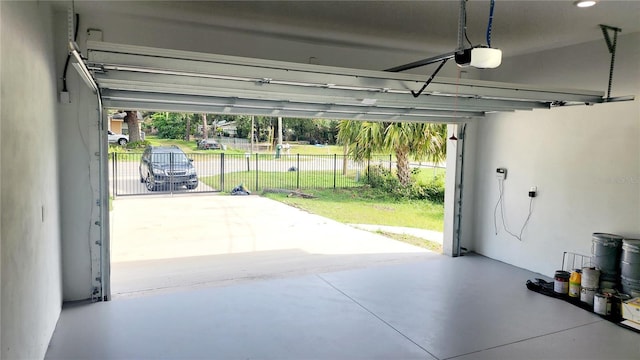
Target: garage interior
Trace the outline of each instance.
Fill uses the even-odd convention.
[[[492,44],[503,51],[502,64],[494,70],[461,69],[449,60],[426,90],[435,92],[485,81],[525,85],[517,89],[587,89],[576,93],[597,98],[578,101],[596,104],[477,114],[465,119],[456,109],[464,100],[460,97],[451,122],[466,125],[464,164],[457,162],[457,148],[447,163],[462,165],[464,195],[458,225],[451,221],[444,227],[450,254],[454,256],[455,238],[475,255],[433,259],[390,267],[371,268],[137,299],[79,305],[86,300],[102,300],[109,294],[103,267],[108,240],[106,200],[102,154],[106,149],[96,96],[75,71],[67,72],[68,102],[63,95],[63,70],[69,47],[69,5],[80,17],[77,43],[83,56],[106,44],[124,44],[138,49],[167,49],[188,57],[190,52],[297,64],[302,69],[335,68],[356,69],[346,75],[379,73],[395,66],[448,53],[456,48],[459,3],[454,1],[416,2],[133,2],[6,1],[0,2],[2,103],[1,251],[1,358],[8,358],[82,358],[196,357],[211,358],[636,358],[640,352],[637,335],[573,306],[526,290],[525,280],[552,274],[560,267],[562,252],[591,253],[591,233],[607,232],[640,239],[640,110],[637,97],[640,80],[640,2],[600,1],[593,8],[580,9],[571,1],[497,1],[493,23]],[[535,185],[539,192],[529,224],[520,241],[494,228],[494,206],[501,196],[495,168],[507,168],[504,195],[508,222],[525,221],[529,208],[528,190]],[[467,5],[467,34],[474,43],[484,43],[490,1],[470,1]],[[415,91],[434,72],[436,63],[383,78],[395,78]],[[600,23],[619,28],[614,68]],[[104,101],[115,101],[127,94],[113,86],[105,94]],[[610,98],[637,96],[633,101],[604,101],[612,69]],[[381,104],[395,87],[376,84]],[[273,86],[275,76],[263,75],[263,86]],[[218,107],[238,108],[222,101],[218,92]],[[447,204],[454,204],[457,194],[448,192]],[[455,206],[450,205],[448,219],[454,219]],[[441,112],[429,114],[441,120]]]

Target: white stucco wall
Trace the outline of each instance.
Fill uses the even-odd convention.
[[[57,157],[56,116],[56,64],[53,54],[52,16],[49,4],[45,2],[17,2],[1,1],[1,53],[2,63],[0,69],[2,106],[1,111],[1,242],[1,354],[1,359],[34,359],[43,358],[61,309],[60,237]]]
[[[609,232],[631,237],[640,237],[640,100],[629,102],[560,108],[493,115],[477,124],[475,156],[475,182],[467,184],[474,188],[473,231],[467,233],[476,251],[487,256],[550,276],[560,267],[564,251],[590,254],[592,232]],[[570,88],[581,88],[606,91],[610,58],[604,40],[506,60],[497,72],[492,73],[491,80],[516,82]],[[640,98],[640,34],[623,34],[619,36],[612,96],[633,95]],[[504,194],[506,220],[510,230],[518,233],[527,216],[529,201],[527,193],[531,186],[538,186],[539,196],[534,199],[533,213],[520,241],[504,233],[498,214],[498,236],[494,229],[494,208],[499,196],[495,171],[496,167],[506,167],[508,171]]]

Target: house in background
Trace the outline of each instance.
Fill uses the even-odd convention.
[[[115,133],[129,135],[128,127],[128,123],[124,121],[126,114],[125,112],[117,112],[119,113],[110,114],[108,117],[109,121],[108,129]],[[141,125],[143,120],[142,115],[138,110],[137,115],[138,121],[138,125],[140,128],[140,133],[143,140],[144,138],[144,133],[141,129]]]
[[[226,136],[227,133],[229,137],[236,137],[237,133],[236,121],[224,121],[224,120],[218,123],[217,124],[216,129],[216,133],[221,135]]]
[[[109,115],[109,130],[110,130],[115,133],[124,134],[128,134],[128,126],[124,121],[124,117],[127,115],[124,113],[114,113],[116,114]],[[124,129],[127,129],[127,131],[123,133]]]

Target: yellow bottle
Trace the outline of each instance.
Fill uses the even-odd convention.
[[[575,269],[575,270],[571,272],[569,280],[569,291],[568,293],[570,297],[572,297],[576,298],[580,297],[581,285],[581,270],[579,269]]]

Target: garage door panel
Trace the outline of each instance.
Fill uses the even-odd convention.
[[[232,107],[263,109],[304,111],[323,112],[360,113],[374,113],[390,115],[398,114],[428,117],[452,117],[467,118],[484,116],[483,112],[461,112],[454,116],[451,112],[444,110],[406,108],[375,106],[349,106],[317,102],[311,103],[307,102],[285,101],[279,102],[278,106],[274,108],[275,103],[267,100],[254,99],[232,98],[178,94],[155,93],[105,90],[103,94],[103,100],[127,100],[139,102],[170,103],[189,105],[214,106],[223,108]]]
[[[419,101],[411,100],[407,96],[399,94],[377,93],[365,93],[348,90],[330,90],[316,88],[304,89],[304,92],[293,92],[291,88],[286,86],[273,84],[261,85],[213,79],[199,79],[192,81],[188,78],[172,75],[158,75],[150,76],[143,74],[118,72],[105,74],[95,74],[101,88],[130,91],[196,95],[236,98],[251,98],[277,102],[282,101],[292,101],[360,106],[366,101],[374,101],[376,106],[386,107],[409,108],[427,110],[455,110],[459,112],[480,112],[522,110],[527,110],[537,108],[550,108],[548,103],[522,101],[492,100],[486,100],[474,98],[458,98],[447,96],[422,96]]]

